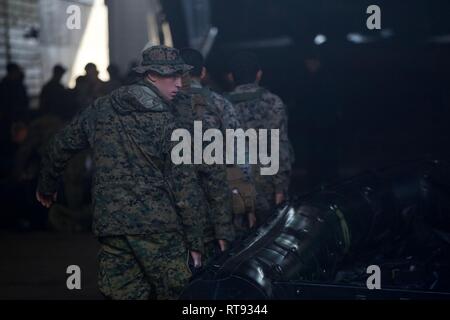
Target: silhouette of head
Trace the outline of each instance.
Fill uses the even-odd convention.
[[[8,64],[7,65],[7,77],[13,80],[22,80],[24,76],[24,74],[22,68],[17,64],[13,62]]]
[[[190,48],[185,48],[181,50],[181,56],[185,63],[193,67],[194,68],[189,71],[189,74],[193,77],[201,78],[204,68],[205,63],[202,54],[198,51],[194,49]]]
[[[66,71],[66,69],[61,65],[58,64],[53,67],[53,78],[59,80],[62,78]]]
[[[90,78],[97,78],[98,74],[97,66],[93,63],[87,63],[85,67],[86,75]]]

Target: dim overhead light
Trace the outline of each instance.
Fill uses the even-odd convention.
[[[366,42],[364,36],[360,34],[356,33],[349,33],[347,36],[347,40],[354,43],[362,43]]]
[[[317,45],[320,45],[326,42],[327,40],[326,36],[322,34],[318,34],[314,39],[314,43]]]

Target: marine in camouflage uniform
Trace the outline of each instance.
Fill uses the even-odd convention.
[[[252,128],[256,130],[263,129],[279,129],[279,170],[277,174],[273,175],[261,175],[257,166],[253,166],[252,175],[256,190],[256,217],[258,226],[264,222],[272,212],[276,204],[282,201],[287,197],[293,159],[293,152],[288,137],[288,121],[286,107],[280,98],[258,84],[262,74],[262,72],[256,56],[250,53],[244,52],[236,55],[232,60],[230,64],[231,76],[236,86],[234,90],[226,96],[232,102],[241,123],[243,130],[247,130]]]
[[[176,299],[192,275],[187,265],[188,250],[203,252],[203,227],[202,205],[197,198],[200,192],[192,166],[173,164],[170,157],[172,146],[171,135],[176,126],[176,120],[170,103],[148,79],[147,72],[161,76],[173,77],[187,71],[189,67],[180,58],[177,50],[162,46],[155,46],[144,51],[141,65],[136,68],[137,72],[143,75],[142,79],[133,85],[121,87],[107,96],[101,97],[74,118],[50,143],[44,157],[38,188],[38,198],[42,203],[43,195],[54,195],[58,181],[68,160],[77,152],[88,147],[92,148],[95,171],[93,181],[93,230],[101,244],[99,256],[99,288],[107,298],[120,299]]]
[[[193,132],[193,121],[202,121],[203,132],[209,129],[220,129],[225,136],[225,129],[235,129],[239,127],[239,123],[233,107],[225,98],[206,87],[201,86],[201,78],[206,72],[203,62],[203,58],[199,52],[193,49],[183,49],[180,54],[186,63],[194,67],[185,79],[184,89],[177,99],[177,109],[180,114],[179,119],[185,119],[181,126]],[[227,181],[226,165],[214,165],[202,164],[195,166],[200,185],[202,189],[206,207],[204,214],[206,218],[205,241],[205,253],[202,260],[206,265],[220,250],[217,240],[222,241],[232,242],[235,236],[231,203],[231,196]]]

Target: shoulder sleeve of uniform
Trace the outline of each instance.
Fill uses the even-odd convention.
[[[233,105],[229,100],[222,96],[216,93],[214,93],[215,101],[216,104],[220,106],[221,114],[224,129],[234,129],[241,128],[241,126],[240,121]]]
[[[284,111],[284,113],[287,109],[287,106],[283,103],[282,99],[277,95],[272,93],[269,91],[265,89],[264,90],[262,95],[262,99],[266,102],[270,104],[274,110],[279,111]]]
[[[120,101],[120,103],[115,103],[115,109],[120,113],[127,113],[133,111],[152,111],[157,112],[168,111],[164,104],[161,103],[161,99],[148,87],[142,85],[134,84],[135,85],[125,86],[120,88],[111,94],[113,101]]]

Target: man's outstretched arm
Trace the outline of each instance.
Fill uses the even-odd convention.
[[[44,206],[48,208],[56,199],[56,193],[59,179],[71,157],[81,150],[88,148],[90,146],[89,139],[90,133],[93,132],[92,127],[94,114],[92,105],[81,112],[68,124],[50,140],[41,156],[42,160],[41,167],[36,195],[37,200]]]

